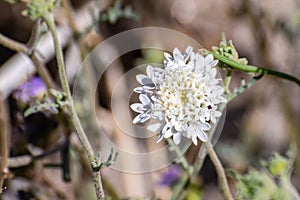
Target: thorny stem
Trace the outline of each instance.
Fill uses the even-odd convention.
[[[222,191],[226,200],[231,200],[235,199],[233,198],[229,188],[227,180],[224,169],[215,151],[214,150],[212,145],[210,141],[204,143],[206,149],[211,160],[214,165],[218,175],[219,179],[219,183]]]
[[[94,155],[92,148],[85,133],[81,123],[76,112],[73,102],[67,79],[62,51],[57,34],[53,16],[50,12],[49,14],[44,16],[44,19],[47,24],[50,31],[53,37],[54,45],[56,53],[56,57],[57,61],[59,74],[62,87],[64,92],[66,93],[69,104],[67,108],[70,114],[73,125],[77,129],[77,134],[81,142],[89,160],[93,171],[92,175],[96,192],[97,198],[99,200],[104,200],[104,193],[102,185],[100,171],[94,171],[95,168],[100,164],[98,159]]]

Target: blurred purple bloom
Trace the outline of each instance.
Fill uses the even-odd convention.
[[[162,174],[161,178],[159,182],[159,185],[162,186],[172,186],[178,181],[180,177],[181,171],[180,167],[176,165],[171,165],[168,170],[163,173]]]
[[[47,91],[47,87],[41,78],[33,76],[29,81],[28,81],[19,86],[19,88],[15,91],[13,96],[18,100],[24,103],[28,103],[31,99],[37,98],[41,98]]]

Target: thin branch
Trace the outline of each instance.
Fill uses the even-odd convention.
[[[35,49],[36,46],[40,38],[41,30],[39,29],[41,29],[40,25],[41,27],[41,21],[39,18],[34,25],[32,30],[31,35],[27,43],[27,47],[31,49],[31,50]]]
[[[66,17],[68,20],[68,22],[74,34],[77,35],[78,33],[78,31],[76,23],[75,23],[72,11],[72,6],[69,0],[62,0],[62,5],[64,9],[64,10],[66,13]]]
[[[206,149],[211,160],[214,165],[218,175],[219,179],[219,183],[222,191],[226,200],[232,200],[234,199],[230,191],[225,173],[224,169],[217,155],[216,154],[210,141],[204,143]]]
[[[9,141],[8,137],[9,133],[9,128],[8,115],[6,106],[7,106],[4,100],[0,100],[0,128],[1,126],[0,133],[0,193],[1,195],[4,181],[8,172],[8,166],[7,168],[8,158],[8,152],[9,144],[8,146]]]
[[[60,44],[57,33],[53,15],[49,13],[49,14],[43,17],[43,18],[47,24],[50,31],[52,35],[55,49],[58,68],[61,84],[64,92],[66,93],[69,103],[67,106],[68,111],[69,111],[73,126],[76,128],[78,136],[81,142],[89,160],[93,170],[93,177],[95,189],[96,191],[97,199],[104,200],[104,193],[102,185],[100,171],[94,171],[94,170],[100,163],[98,159],[95,156],[81,123],[76,112],[68,83],[65,67],[62,50]]]
[[[23,53],[30,57],[34,64],[35,64],[37,71],[40,76],[45,82],[49,89],[50,88],[56,88],[56,85],[45,66],[41,63],[36,54],[36,52],[29,48],[24,44],[11,39],[7,37],[0,33],[0,44],[12,50]],[[34,43],[32,38],[31,40],[30,38],[30,43]],[[32,37],[36,37],[34,33]]]
[[[29,48],[25,45],[21,43],[11,39],[8,37],[0,33],[0,44],[1,44],[6,47],[17,52],[21,52],[25,54],[27,54],[29,52]]]
[[[39,75],[43,80],[49,89],[50,88],[57,88],[57,86],[53,79],[52,79],[50,74],[46,67],[41,63],[35,52],[34,53],[30,55],[31,60],[32,60],[36,67],[36,69]]]
[[[8,160],[8,162],[7,166],[10,168],[17,168],[26,166],[32,163],[33,162],[44,158],[59,151],[60,151],[67,146],[68,141],[64,141],[62,144],[58,144],[57,146],[50,148],[44,151],[40,152],[41,151],[40,148],[38,153],[32,151],[30,155],[23,155],[14,157],[10,157]],[[37,148],[36,146],[35,148]]]

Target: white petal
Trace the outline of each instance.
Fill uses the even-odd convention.
[[[180,123],[176,123],[175,122],[174,127],[177,131],[181,131],[182,130],[181,125]]]
[[[151,79],[147,76],[143,74],[139,74],[135,76],[137,77],[136,78],[137,82],[141,84],[142,85],[144,85],[155,86]]]
[[[215,111],[214,114],[215,117],[219,117],[223,114],[219,111]]]
[[[210,54],[206,56],[205,59],[205,63],[208,64],[213,61],[213,56],[214,55]]]
[[[211,121],[215,124],[216,123],[216,119],[215,116],[211,116]]]
[[[192,52],[193,48],[190,46],[188,46],[185,51],[183,57],[184,55],[184,62],[188,62],[187,61],[189,58]]]
[[[215,78],[217,73],[217,69],[216,68],[212,68],[210,72],[210,78]]]
[[[133,89],[134,92],[139,93],[143,93],[146,91],[142,88],[144,87],[137,87]]]
[[[166,62],[167,61],[168,62],[173,61],[173,57],[169,54],[165,52],[164,54]]]
[[[164,133],[164,138],[168,138],[172,136],[173,135],[173,131],[172,133],[171,128],[170,128],[166,129],[166,131]]]
[[[140,119],[141,117],[140,123],[144,123],[145,122],[151,118],[151,116],[145,113],[141,113],[143,114],[140,114]]]
[[[194,137],[193,135],[192,140],[195,146],[196,144],[197,146],[197,137]]]
[[[161,123],[154,123],[156,124],[152,124],[147,127],[147,131],[148,130],[152,132],[157,132],[161,129],[162,125]]]
[[[163,72],[164,74],[164,69],[158,68],[158,67],[154,69],[156,73],[162,74]]]
[[[201,126],[201,130],[205,130],[206,131],[210,130],[211,127],[209,123],[205,122],[206,123],[201,123],[200,128]]]
[[[153,78],[154,74],[154,68],[150,65],[148,65],[146,71],[148,77]]]
[[[143,94],[140,94],[139,98],[140,102],[144,105],[149,105],[151,101],[150,100],[147,95]]]
[[[195,68],[198,70],[202,70],[204,66],[204,58],[201,54],[197,53],[196,54],[196,64]]]
[[[185,62],[184,61],[184,57],[180,54],[174,54],[174,60],[178,62],[182,61],[181,62],[183,63],[180,63],[180,66],[184,64]]]
[[[149,90],[156,88],[153,86],[145,85],[142,87],[145,91],[153,93]]]
[[[166,124],[165,124],[162,130],[162,134],[164,135],[168,128],[170,128],[168,123]]]
[[[143,114],[140,114],[134,118],[133,123],[135,124],[139,123],[143,123],[147,121],[147,120],[151,118],[151,116],[145,113],[141,113]]]
[[[137,115],[133,120],[133,124],[137,124],[139,122],[140,118],[140,116],[141,114]]]
[[[213,67],[217,65],[218,64],[218,60],[214,60],[208,64],[212,67]]]
[[[176,145],[178,145],[180,143],[181,139],[181,135],[179,132],[173,135],[173,140]]]
[[[180,51],[176,46],[173,50],[173,55],[175,58],[175,54],[179,55],[183,56],[182,55]]]
[[[163,134],[159,134],[158,139],[157,137],[156,143],[160,142],[164,137],[163,138]]]
[[[193,134],[194,130],[193,126],[190,125],[187,129],[186,133],[186,137],[189,138],[191,138],[192,134]]]
[[[143,113],[145,110],[143,106],[143,104],[139,103],[135,103],[131,105],[130,104],[130,108],[134,111],[139,113]]]
[[[197,130],[197,135],[199,139],[203,142],[207,142],[208,140],[207,134],[204,132],[200,130],[198,132]]]

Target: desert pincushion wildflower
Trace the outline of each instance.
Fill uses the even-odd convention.
[[[198,52],[193,52],[192,47],[188,46],[183,55],[176,47],[173,52],[173,57],[165,52],[164,69],[147,66],[147,75],[139,74],[135,77],[141,86],[134,89],[135,92],[140,94],[139,99],[141,103],[135,103],[131,105],[131,109],[140,114],[133,119],[133,123],[143,123],[152,118],[153,122],[148,126],[148,130],[155,132],[160,132],[158,139],[159,142],[163,138],[173,137],[174,144],[179,144],[183,136],[191,139],[196,146],[198,138],[205,143],[209,140],[206,131],[211,129],[211,123],[216,123],[216,119],[223,114],[218,109],[218,104],[227,102],[223,95],[224,91],[223,86],[220,85],[220,79],[216,77],[217,73],[216,65],[218,61],[213,59],[212,54],[204,57]]]

